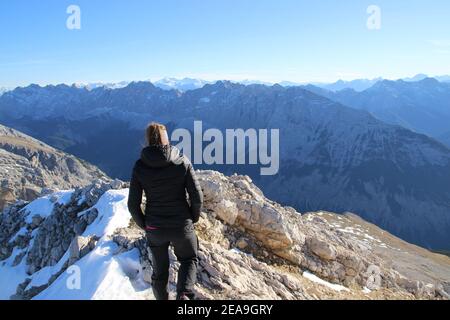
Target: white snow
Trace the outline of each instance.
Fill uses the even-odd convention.
[[[340,229],[338,230],[345,233],[349,233],[357,235],[360,235],[360,232],[356,231],[353,227],[345,227],[347,228]]]
[[[78,201],[77,204],[79,206],[85,202],[86,200],[86,198],[84,194],[83,194]]]
[[[110,238],[116,229],[128,226],[131,217],[127,208],[128,189],[108,191],[100,198],[95,206],[99,213],[93,223],[89,225],[82,236],[96,235],[100,238],[95,248],[88,254],[73,265],[80,271],[80,289],[72,289],[67,285],[75,274],[65,271],[46,289],[33,298],[36,299],[154,299],[150,285],[143,280],[142,270],[139,259],[139,251],[135,249],[122,253],[118,253],[118,246]],[[12,255],[7,259],[0,262],[0,299],[8,299],[16,292],[17,286],[28,278],[32,279],[26,288],[37,287],[47,284],[50,278],[59,272],[69,257],[69,249],[55,266],[47,266],[31,275],[27,275],[26,256],[18,266],[14,267],[12,265],[16,256],[31,248],[39,228],[32,231],[32,238],[28,247],[23,249],[14,248]],[[45,218],[51,214],[55,203],[67,203],[71,197],[72,191],[64,191],[45,196],[32,202],[24,208],[28,214],[27,219],[31,223],[31,217],[37,214]],[[21,228],[14,237],[26,233],[26,228]]]
[[[114,252],[118,249],[116,244],[110,240],[99,245],[90,253],[74,264],[79,268],[80,280],[80,288],[72,288],[67,285],[75,274],[65,272],[48,288],[35,297],[36,300],[50,299],[63,300],[118,300],[127,299],[131,300],[142,299],[154,299],[150,286],[143,281],[142,276],[142,271],[139,266],[139,253],[137,249],[114,256]]]
[[[78,261],[73,266],[78,267],[80,272],[80,288],[71,289],[67,284],[75,274],[65,271],[45,290],[33,299],[72,299],[76,300],[87,299],[109,299],[113,300],[130,299],[154,299],[151,288],[143,279],[138,250],[136,249],[123,253],[117,253],[118,247],[110,238],[116,229],[128,226],[131,217],[127,208],[128,189],[107,191],[99,200],[95,206],[99,213],[94,222],[87,227],[83,236],[96,235],[100,238],[95,249]],[[33,284],[45,283],[50,276],[60,269],[60,266],[46,268],[35,274],[37,278],[32,280]],[[67,258],[67,253],[58,264],[63,263]]]
[[[127,227],[131,218],[127,207],[128,189],[124,189],[120,190],[112,190],[108,191],[100,198],[95,206],[99,213],[95,221],[88,226],[82,236],[96,235],[102,237],[112,235],[116,229]]]
[[[36,215],[38,215],[44,218],[48,217],[52,212],[54,205],[50,200],[48,196],[45,197],[41,198],[40,198],[32,202],[26,206],[23,210],[28,212],[28,215],[25,220],[28,224],[32,223],[32,217]]]
[[[127,201],[128,189],[123,189],[121,190],[112,190],[108,191],[102,196],[94,207],[99,211],[97,218],[88,226],[83,234],[85,236],[95,235],[100,238],[99,243],[94,251],[96,255],[105,256],[110,256],[110,245],[104,245],[104,242],[109,242],[108,236],[109,236],[118,228],[126,227],[129,224],[130,216],[127,209],[126,203]],[[68,250],[56,266],[46,267],[35,273],[31,282],[27,287],[40,286],[48,282],[51,276],[57,273],[70,256]]]
[[[56,203],[62,204],[63,205],[67,205],[70,201],[74,190],[62,190],[64,191],[59,191],[52,194],[52,197],[56,197]]]
[[[20,283],[24,282],[27,277],[25,259],[25,257],[19,265],[14,267],[12,266],[15,258],[18,255],[22,252],[22,249],[14,248],[12,255],[7,259],[0,262],[0,300],[5,300],[10,299],[11,295],[15,294],[17,287]]]
[[[363,230],[362,228],[354,227],[346,227],[336,229],[344,233],[351,234],[358,236],[362,236],[364,238],[361,240],[367,243],[373,242],[377,242],[381,245],[384,243],[380,240],[370,235],[369,234],[367,230]]]
[[[229,250],[231,252],[237,254],[244,254],[242,251],[237,248],[233,248]]]
[[[151,287],[143,281],[142,274],[142,269],[139,260],[139,251],[136,249],[124,253],[112,258],[107,271],[105,277],[96,291],[93,297],[94,300],[101,300],[106,299],[111,300],[120,300],[125,299],[129,300],[154,299],[153,293],[150,291]]]
[[[17,237],[21,236],[25,236],[28,232],[26,227],[22,227],[9,241],[9,243],[13,243],[17,238]]]
[[[169,78],[162,78],[164,79],[159,79],[158,81],[154,81],[155,86],[165,90],[172,89],[176,89],[180,91],[186,91],[201,88],[208,83],[211,81],[207,81],[199,79],[183,78],[185,79]]]
[[[367,234],[364,234],[364,237],[370,240],[376,241],[380,241],[377,239],[376,239],[373,237]]]
[[[26,217],[25,222],[29,224],[32,223],[33,216],[38,215],[45,219],[47,217],[52,213],[55,204],[58,203],[63,205],[67,204],[70,200],[73,190],[63,190],[65,191],[60,191],[44,196],[33,201],[23,208],[22,210],[28,212],[28,216]]]
[[[365,287],[364,287],[362,291],[364,292],[362,293],[368,294],[372,292],[369,288]]]
[[[240,255],[244,255],[249,257],[253,257],[253,255],[249,253],[246,253],[237,248],[231,248],[233,249],[228,250],[232,253]]]
[[[331,283],[326,281],[307,271],[304,271],[302,276],[314,282],[325,286],[333,290],[338,291],[350,291],[349,289],[341,285]]]
[[[28,290],[29,289],[33,287],[38,287],[47,284],[51,277],[59,271],[61,270],[65,262],[69,259],[69,253],[68,250],[55,266],[48,266],[41,269],[33,274],[32,280],[28,285],[26,289]]]
[[[0,299],[9,299],[11,295],[15,294],[18,285],[23,282],[28,278],[32,280],[28,287],[35,286],[39,286],[46,283],[50,277],[60,269],[67,258],[66,254],[56,266],[44,268],[32,275],[27,275],[26,270],[26,257],[24,257],[18,266],[13,267],[14,260],[19,254],[32,248],[34,242],[34,238],[38,232],[38,228],[31,233],[31,239],[27,248],[21,249],[15,247],[11,256],[0,264],[0,293]],[[44,196],[33,201],[22,209],[29,214],[25,218],[26,223],[31,224],[33,216],[38,215],[44,218],[48,217],[52,213],[55,203],[66,204],[70,200],[73,190],[68,190],[58,192]],[[27,227],[22,227],[10,240],[11,244],[18,236],[27,234]]]
[[[77,214],[78,219],[79,218],[83,216],[89,212],[89,209],[85,209],[87,210],[82,211],[78,213]]]

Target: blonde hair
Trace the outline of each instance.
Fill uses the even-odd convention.
[[[168,145],[169,143],[167,136],[167,131],[166,127],[162,124],[154,122],[152,122],[147,126],[146,133],[146,139],[148,146]]]

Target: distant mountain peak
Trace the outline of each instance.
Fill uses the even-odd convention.
[[[413,82],[421,81],[422,80],[429,77],[428,76],[428,75],[421,73],[420,73],[410,78],[403,78],[404,81]]]
[[[439,82],[436,78],[432,77],[427,77],[423,79],[417,82],[419,82],[425,84],[438,85],[440,84],[440,80]]]
[[[182,92],[201,88],[210,82],[205,80],[186,77],[180,79],[172,77],[167,77],[154,82],[155,86],[165,90],[178,90]]]
[[[128,88],[156,88],[154,84],[149,81],[132,81],[125,87]]]
[[[413,88],[417,86],[421,86],[425,85],[430,86],[440,86],[441,82],[436,79],[432,77],[426,77],[422,79],[415,81],[409,81],[404,79],[392,80],[388,80],[386,79],[378,82],[368,90],[384,90],[382,89],[399,90]]]
[[[220,80],[208,86],[214,88],[218,88],[218,89],[222,88],[227,89],[241,87],[246,86],[244,85],[239,83],[233,82],[229,80]]]
[[[343,80],[341,79],[333,83],[329,84],[316,84],[318,87],[329,90],[334,92],[339,91],[346,89],[352,89],[359,92],[363,91],[371,87],[378,82],[384,80],[381,78],[376,78],[372,79],[357,79],[349,81]]]

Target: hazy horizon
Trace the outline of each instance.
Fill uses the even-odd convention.
[[[231,79],[221,78],[213,79],[197,78],[189,76],[173,77],[168,77],[148,79],[118,80],[120,81],[94,81],[90,82],[86,81],[71,83],[64,82],[58,83],[38,83],[34,82],[13,87],[4,86],[0,85],[0,88],[10,89],[11,90],[20,87],[27,87],[31,85],[37,85],[42,87],[49,86],[65,85],[70,86],[76,85],[83,86],[95,84],[102,85],[126,83],[128,84],[134,82],[150,82],[154,84],[160,81],[172,79],[180,81],[186,79],[204,81],[210,83],[215,83],[219,81],[228,81],[236,83],[247,82],[264,82],[261,84],[273,85],[285,82],[291,82],[298,85],[317,84],[326,85],[335,83],[339,81],[349,82],[354,81],[363,80],[374,81],[379,79],[382,80],[388,80],[393,81],[402,80],[416,77],[414,76],[424,75],[430,78],[443,77],[450,77],[450,75],[443,74],[439,75],[429,75],[422,73],[417,73],[419,74],[410,75],[403,77],[390,79],[385,77],[365,78],[343,79],[339,79],[329,82],[312,81],[300,82],[290,80],[286,80],[275,82],[266,81],[258,79]]]

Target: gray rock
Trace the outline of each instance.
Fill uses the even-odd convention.
[[[438,295],[440,295],[442,298],[450,300],[450,288],[448,285],[448,283],[441,283],[437,285],[435,289]]]
[[[85,230],[88,224],[85,220],[80,220],[79,222],[74,225],[74,231],[76,235],[81,235]]]
[[[32,230],[36,228],[41,224],[44,219],[39,215],[34,215],[32,218],[32,222],[30,226]]]
[[[116,179],[111,182],[111,188],[114,189],[121,189],[123,186],[123,182],[121,180],[117,179]]]
[[[91,224],[97,217],[98,215],[98,210],[95,208],[94,208],[90,210],[89,211],[86,216],[87,216],[87,220],[86,218],[87,224]]]
[[[237,248],[241,249],[242,250],[246,248],[247,248],[248,244],[248,243],[245,238],[240,238],[236,243]]]
[[[76,236],[73,240],[71,244],[69,249],[70,251],[69,261],[69,265],[73,264],[74,263],[83,257],[87,254],[94,248],[96,243],[99,239],[95,236],[85,237],[80,236]]]
[[[309,248],[314,254],[323,259],[328,260],[335,260],[336,258],[336,254],[335,250],[331,247],[331,245],[324,241],[322,241],[316,238],[311,238],[306,240]]]

